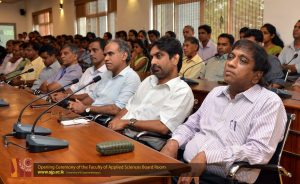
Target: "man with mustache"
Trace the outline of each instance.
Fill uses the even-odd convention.
[[[167,134],[174,131],[177,126],[181,124],[190,113],[192,109],[194,100],[193,93],[188,85],[178,77],[178,70],[179,72],[182,64],[182,54],[183,52],[179,41],[170,37],[163,37],[154,43],[150,53],[152,57],[151,68],[152,75],[143,80],[136,93],[129,101],[126,107],[121,110],[109,124],[108,127],[117,131],[123,130],[124,134],[130,137],[133,137],[142,131],[149,131],[161,134]],[[151,137],[145,137],[140,139],[159,151],[165,143],[162,139]]]
[[[130,51],[126,41],[121,40],[117,39],[111,41],[105,46],[104,51],[104,59],[106,67],[108,71],[103,73],[101,76],[101,80],[97,82],[95,89],[92,93],[88,95],[84,98],[79,100],[77,98],[75,102],[70,102],[69,108],[76,113],[106,114],[110,115],[114,115],[118,113],[121,109],[125,107],[127,103],[130,98],[136,91],[140,83],[140,79],[136,72],[129,67],[128,64],[130,60]]]
[[[263,85],[262,79],[264,75],[268,70],[269,66],[266,53],[264,48],[253,42],[248,40],[240,40],[234,44],[233,49],[228,55],[224,71],[224,79],[228,86],[220,86],[213,89],[207,96],[198,110],[183,124],[176,129],[161,152],[176,159],[178,150],[181,146],[185,147],[183,155],[183,159],[192,165],[192,172],[179,178],[178,183],[190,183],[193,176],[196,184],[199,182],[199,175],[201,184],[211,183],[218,184],[230,183],[226,177],[229,168],[234,162],[241,161],[248,161],[251,165],[258,164],[264,164],[268,163],[274,153],[278,143],[283,137],[287,117],[284,106],[280,98],[274,93],[266,89]],[[239,182],[254,183],[259,173],[259,170],[248,170],[246,169],[238,173],[237,178]]]

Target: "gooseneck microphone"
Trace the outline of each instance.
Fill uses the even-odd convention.
[[[287,65],[292,61],[298,57],[298,53],[295,53],[292,58],[287,64]]]
[[[288,64],[292,62],[290,61],[292,61],[298,57],[298,53],[295,53],[292,58],[286,65],[288,65]],[[284,81],[286,82],[288,77],[289,73],[292,73],[290,72],[292,71],[288,70],[287,69]]]
[[[4,75],[5,76],[7,76],[15,72],[23,71],[25,67],[22,67],[17,70],[15,70]]]
[[[16,75],[8,78],[8,79],[5,80],[5,82],[8,82],[9,80],[17,77],[24,74],[33,72],[34,70],[35,69],[31,68],[26,71]]]
[[[216,55],[210,57],[206,59],[201,61],[201,62],[195,64],[189,67],[184,71],[182,76],[181,79],[186,82],[186,83],[190,85],[194,85],[199,84],[197,81],[190,79],[184,77],[185,73],[192,68],[198,65],[211,59],[212,58],[216,57],[217,55],[218,57],[218,54],[214,54]]]
[[[42,152],[60,149],[67,147],[69,143],[65,140],[61,140],[51,137],[44,136],[40,135],[35,135],[35,127],[37,123],[45,113],[46,113],[55,106],[61,102],[67,99],[79,91],[91,84],[98,82],[102,78],[99,76],[97,76],[92,79],[92,81],[82,87],[61,100],[53,104],[45,110],[36,118],[34,122],[31,130],[31,134],[26,135],[26,146],[30,153],[31,152]]]
[[[18,117],[17,121],[13,126],[14,137],[21,139],[25,139],[27,134],[31,133],[32,125],[26,124],[22,124],[22,120],[21,119],[25,109],[33,103],[47,96],[63,89],[66,87],[79,82],[79,79],[74,79],[68,84],[63,86],[63,87],[56,89],[33,100],[24,107],[21,111]],[[41,127],[36,127],[36,134],[41,135],[47,135],[51,134],[51,130]]]

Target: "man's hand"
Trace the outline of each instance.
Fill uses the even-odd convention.
[[[78,114],[80,114],[84,112],[86,111],[84,110],[88,107],[86,106],[80,101],[76,99],[76,101],[74,102],[70,102],[68,108],[74,112]]]
[[[192,159],[190,163],[191,167],[191,172],[183,174],[183,175],[179,177],[178,184],[187,184],[191,183],[192,179],[194,179],[195,183],[199,183],[199,178],[202,174],[204,171],[206,167],[206,156],[204,152],[200,152]]]
[[[283,64],[282,66],[284,70],[290,71],[288,72],[290,73],[297,73],[297,70],[295,64],[291,65]]]
[[[113,120],[109,123],[108,128],[110,128],[116,131],[122,130],[126,128],[129,124],[129,121],[127,120],[115,119]]]
[[[166,155],[176,159],[177,158],[178,148],[179,150],[179,145],[177,141],[175,140],[169,139],[167,143],[162,149],[160,152]]]
[[[52,100],[52,101],[56,102],[60,101],[68,95],[62,92],[58,92],[56,93],[50,95],[50,96]]]

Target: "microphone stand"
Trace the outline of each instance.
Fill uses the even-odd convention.
[[[30,69],[29,69],[26,71],[17,75],[11,77],[5,80],[5,82],[11,82],[9,80],[24,74],[33,72],[35,70],[32,68]]]
[[[61,149],[68,147],[69,143],[65,140],[62,140],[51,137],[39,135],[35,135],[35,127],[40,118],[51,109],[61,102],[65,100],[76,93],[89,85],[98,81],[101,80],[101,76],[97,76],[90,82],[61,100],[55,103],[45,110],[36,118],[34,122],[31,130],[31,134],[26,135],[26,146],[30,153],[31,152],[42,152],[54,150]]]
[[[49,95],[61,90],[66,87],[76,83],[80,80],[77,79],[73,79],[72,82],[62,87],[52,91],[35,99],[26,105],[21,111],[18,117],[17,121],[13,126],[14,137],[21,139],[25,139],[27,135],[27,134],[31,133],[32,125],[26,124],[22,124],[21,118],[26,108],[32,104],[33,103]],[[36,134],[41,135],[47,135],[51,134],[51,130],[46,128],[40,127],[36,127]]]
[[[211,59],[212,58],[216,57],[217,55],[216,53],[214,56],[210,57],[205,60],[202,60],[202,61],[191,66],[186,69],[183,74],[181,78],[181,79],[187,83],[189,85],[196,85],[200,83],[196,81],[191,79],[185,78],[184,75],[190,68],[194,68],[193,67],[198,65],[202,63]]]

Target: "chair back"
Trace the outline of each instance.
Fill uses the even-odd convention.
[[[289,133],[290,127],[292,121],[295,120],[295,114],[293,114],[287,113],[287,120],[284,133],[284,137],[283,137],[282,141],[279,142],[276,148],[275,152],[272,157],[268,164],[280,165],[280,162],[283,150],[285,144]],[[262,184],[264,183],[273,184],[281,183],[280,180],[280,174],[273,171],[263,170],[262,169],[255,183],[256,184]]]

